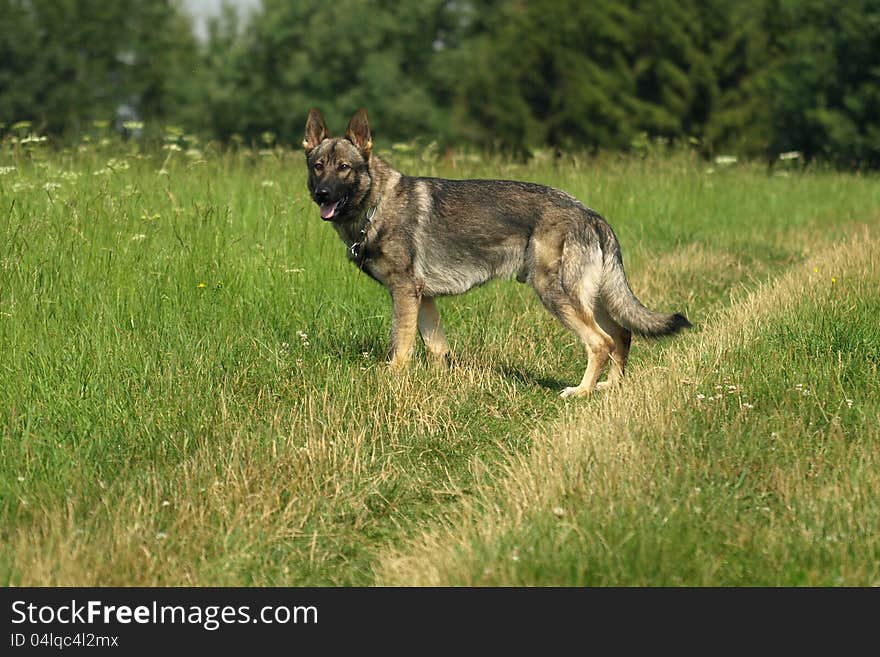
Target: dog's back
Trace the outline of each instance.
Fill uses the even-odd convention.
[[[528,278],[530,244],[537,224],[554,208],[568,207],[570,211],[576,211],[577,201],[557,190],[537,184],[498,180],[450,180],[435,178],[410,178],[408,182],[417,190],[418,203],[412,208],[415,257],[414,272],[423,283],[426,294],[437,295],[458,294],[494,278],[516,275],[523,282]]]
[[[492,278],[516,274],[519,281],[545,287],[546,277],[534,273],[543,268],[554,269],[558,260],[560,284],[567,295],[590,294],[591,288],[598,287],[599,298],[615,321],[637,334],[648,337],[667,335],[689,325],[682,316],[654,313],[646,309],[633,294],[625,277],[619,243],[609,224],[597,213],[563,191],[538,184],[503,180],[452,180],[433,178],[412,178],[410,184],[415,188],[424,187],[417,197],[426,197],[415,210],[418,217],[415,227],[417,276],[425,281],[425,292],[431,294],[458,294]]]

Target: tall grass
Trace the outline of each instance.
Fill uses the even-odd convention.
[[[448,516],[503,484],[512,462],[530,453],[536,439],[558,430],[560,418],[589,416],[615,396],[564,402],[556,393],[581,375],[585,356],[575,340],[545,313],[528,288],[502,281],[439,304],[456,358],[449,371],[431,370],[420,353],[404,376],[393,375],[383,367],[391,316],[387,293],[345,262],[343,247],[307,198],[302,153],[280,150],[228,152],[170,150],[152,152],[97,142],[66,153],[6,148],[0,166],[0,581],[12,584],[257,584],[372,584],[378,566]],[[564,188],[605,215],[619,234],[633,288],[651,308],[685,311],[698,326],[687,347],[701,353],[702,325],[750,291],[879,218],[880,194],[876,179],[817,171],[772,173],[748,166],[716,168],[688,155],[538,161],[528,164],[396,152],[389,157],[406,172],[455,177],[489,176],[528,179]],[[634,344],[628,388],[668,362],[674,342]],[[805,435],[798,407],[778,412],[785,435]],[[565,584],[584,580],[540,566],[532,581]],[[716,442],[751,435],[750,425],[718,425]],[[805,468],[814,453],[793,438],[791,459]],[[794,360],[798,381],[807,385],[811,363]],[[786,322],[768,315],[767,331],[777,335]],[[682,527],[703,520],[683,513]],[[637,437],[624,427],[621,437],[629,444]],[[553,553],[534,536],[535,550]],[[685,467],[668,459],[656,467]]]

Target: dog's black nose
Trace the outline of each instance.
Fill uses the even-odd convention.
[[[315,201],[319,203],[323,203],[328,200],[330,193],[328,189],[323,187],[315,190],[314,197]]]

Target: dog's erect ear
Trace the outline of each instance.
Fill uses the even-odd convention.
[[[362,108],[355,112],[349,123],[345,137],[357,147],[365,157],[369,157],[372,147],[371,135],[366,110]]]
[[[305,128],[305,134],[303,142],[303,146],[307,155],[319,145],[322,141],[330,136],[328,131],[322,114],[317,108],[311,108],[309,113]]]

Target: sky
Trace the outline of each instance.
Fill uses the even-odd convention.
[[[209,17],[219,15],[224,0],[183,0],[182,5],[193,14],[194,20],[194,30],[197,36],[201,39],[205,39],[207,36],[206,22]],[[229,4],[237,8],[240,14],[245,14],[260,4],[260,0],[225,0]]]

